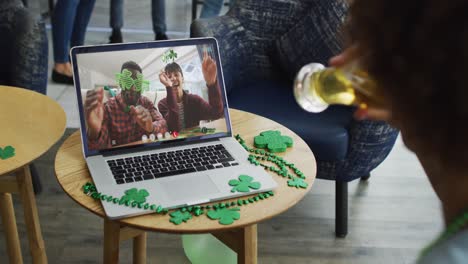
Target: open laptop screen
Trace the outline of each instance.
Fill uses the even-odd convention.
[[[211,38],[156,42],[78,47],[71,50],[73,63],[75,85],[77,92],[85,156],[103,153],[110,150],[133,148],[137,146],[149,147],[165,143],[180,142],[227,136],[231,136],[231,131],[223,81],[216,41]]]

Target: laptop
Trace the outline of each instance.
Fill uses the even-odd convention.
[[[261,166],[252,166],[248,160],[248,153],[233,136],[217,41],[213,38],[189,39],[74,47],[71,51],[75,88],[77,97],[83,152],[90,173],[98,191],[104,194],[119,198],[130,192],[146,191],[145,202],[169,209],[200,204],[273,190],[278,185]],[[107,202],[101,202],[105,212],[111,220],[155,212]],[[238,180],[241,175],[248,175],[261,184],[258,189],[251,189],[246,193],[236,191],[228,182],[232,180]]]

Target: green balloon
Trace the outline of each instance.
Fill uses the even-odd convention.
[[[187,257],[191,262],[193,264],[217,264],[221,263],[226,264],[237,264],[237,253],[232,250],[216,238],[210,234],[198,234],[196,235],[182,235],[182,241],[184,250]]]

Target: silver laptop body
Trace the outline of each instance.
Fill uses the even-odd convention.
[[[97,189],[100,193],[120,198],[130,189],[145,190],[150,194],[146,197],[146,203],[160,205],[166,209],[188,206],[272,190],[278,185],[261,166],[252,166],[247,159],[249,154],[233,137],[217,41],[213,38],[191,39],[76,47],[72,49],[71,53],[80,119],[84,158]],[[115,67],[114,72],[119,72],[122,61],[132,59],[143,65],[143,75],[161,66],[158,54],[167,55],[170,50],[176,51],[185,70],[198,68],[196,61],[202,61],[202,52],[208,50],[210,56],[215,60],[217,67],[217,79],[220,87],[225,116],[213,123],[224,124],[225,129],[212,134],[190,135],[185,138],[151,139],[143,138],[139,144],[124,144],[105,149],[93,150],[89,148],[86,134],[87,130],[84,111],[85,91],[106,84],[105,80],[111,80],[109,67]],[[134,208],[103,201],[102,205],[108,217],[114,219],[151,213],[155,211]],[[233,187],[228,184],[229,180],[236,179],[241,175],[253,176],[255,182],[259,182],[261,186],[258,190],[251,189],[248,193],[232,192]],[[167,169],[176,167],[175,171],[161,172],[163,164]],[[158,86],[159,79],[149,79]],[[139,169],[146,174],[136,176]],[[218,153],[219,158],[213,157],[212,153]],[[193,163],[178,164],[184,161]],[[156,91],[154,101],[158,100]],[[91,88],[85,86],[91,83]],[[172,160],[168,166],[167,160]],[[191,164],[196,164],[190,169]],[[104,83],[98,83],[97,79]],[[117,87],[114,91],[119,92]],[[142,162],[146,165],[137,164]],[[198,128],[202,129],[203,124]]]

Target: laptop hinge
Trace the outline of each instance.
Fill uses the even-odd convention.
[[[205,139],[193,141],[186,141],[182,139],[181,141],[173,140],[169,142],[159,145],[155,146],[143,147],[140,145],[136,146],[133,148],[129,148],[113,150],[109,150],[104,152],[99,153],[104,157],[126,154],[131,153],[147,151],[156,150],[160,150],[168,148],[172,148],[178,146],[186,146],[210,142],[218,141],[222,138],[212,138],[208,139]]]

